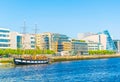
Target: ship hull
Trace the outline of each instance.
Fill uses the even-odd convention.
[[[49,60],[36,60],[26,59],[18,58],[14,58],[14,64],[17,65],[23,65],[36,64],[48,64],[49,62]]]

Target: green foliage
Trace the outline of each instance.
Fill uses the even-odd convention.
[[[54,52],[50,50],[44,50],[36,49],[38,50],[30,49],[23,50],[21,49],[0,49],[0,54],[1,56],[10,55],[18,55],[27,54],[31,55],[40,54],[54,54]]]
[[[81,42],[85,42],[85,40],[78,40]]]
[[[90,53],[88,54],[93,55],[102,55],[111,54],[115,54],[117,52],[110,50],[92,50],[88,52]]]

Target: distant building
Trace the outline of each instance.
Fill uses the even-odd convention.
[[[80,35],[78,37],[78,39],[83,40],[84,40],[88,43],[88,47],[90,48],[87,48],[91,50],[92,48],[93,47],[94,47],[93,50],[97,50],[96,49],[100,50],[98,46],[99,46],[100,43],[103,47],[103,48],[101,49],[106,50],[106,47],[107,39],[105,34],[91,34],[82,38],[79,37]]]
[[[71,51],[72,49],[72,43],[70,42],[62,42],[63,47],[63,51]]]
[[[87,42],[88,46],[88,50],[104,50],[104,48],[101,44],[96,42],[89,41]]]
[[[89,48],[87,49],[90,49],[89,45],[90,47],[90,45],[94,45],[93,51],[94,50],[96,50],[98,46],[98,50],[114,50],[115,52],[116,48],[112,39],[108,31],[107,30],[99,33],[94,34],[92,33],[87,34],[89,33],[85,34],[87,33],[83,34],[78,34],[78,39],[82,40],[86,40],[84,41],[88,42],[88,46]],[[96,49],[95,47],[96,44]],[[90,43],[89,44],[89,42],[90,42]],[[92,44],[92,42],[93,42],[93,43]],[[91,49],[92,49],[93,48],[91,48]]]
[[[22,47],[22,34],[20,34],[17,32],[10,32],[10,48],[13,49],[19,49],[17,48],[21,49]]]
[[[33,34],[22,34],[22,49],[35,49],[36,45],[35,47],[35,35]]]
[[[62,34],[54,33],[52,36],[52,40],[53,44],[52,42],[52,47],[56,47],[55,46],[57,47],[57,52],[59,52],[64,51],[65,46],[64,48],[65,42],[69,42],[70,41],[68,36]],[[54,41],[57,45],[53,45]]]
[[[78,40],[74,39],[70,40],[70,38],[66,35],[57,33],[53,33],[47,32],[39,34],[20,34],[17,32],[12,32],[8,29],[2,28],[0,28],[0,49],[6,49],[10,48],[13,49],[33,49],[38,48],[42,50],[52,50],[57,53],[58,52],[62,52],[62,51],[66,53],[69,52],[73,52],[81,54],[87,54],[88,52],[88,50],[113,50],[119,52],[120,52],[120,42],[119,40],[115,40],[113,41],[108,31],[104,31],[99,33],[84,33],[78,34]]]
[[[0,49],[5,49],[10,48],[10,30],[9,29],[1,28],[0,29]]]
[[[79,55],[89,54],[88,53],[88,44],[85,42],[81,42],[78,40],[72,40],[71,44],[72,42],[72,50],[70,50],[78,54]]]
[[[37,46],[41,49],[47,49],[52,50],[56,52],[60,52],[64,50],[63,47],[63,46],[65,43],[63,42],[69,42],[69,37],[68,37],[65,35],[56,33],[52,33],[46,32],[47,33],[37,34],[36,36],[36,40]]]
[[[119,54],[120,52],[120,40],[113,40],[116,48],[118,50],[116,50]]]
[[[106,50],[112,50],[116,51],[116,47],[108,31],[106,30],[102,32],[104,33],[102,34],[105,34],[107,39],[106,48]]]
[[[47,35],[41,34],[36,34],[36,45],[39,49],[44,50],[45,49],[49,49],[49,37]]]
[[[76,40],[72,41],[74,40],[71,41],[68,36],[61,34],[56,33],[52,33],[46,32],[48,33],[44,33],[38,34],[36,36],[36,41],[37,47],[38,47],[43,50],[46,49],[52,50],[57,53],[58,52],[67,52],[72,51],[76,52],[80,54],[84,54],[88,53],[88,46],[86,42],[81,42],[78,40]],[[82,39],[81,41],[83,41]]]

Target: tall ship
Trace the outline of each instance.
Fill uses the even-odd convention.
[[[36,60],[31,59],[21,58],[14,58],[14,64],[17,65],[22,65],[35,64],[48,64],[49,63],[49,59],[43,59],[39,60],[35,59]]]
[[[15,65],[24,65],[37,64],[48,64],[50,59],[45,56],[38,56],[34,54],[33,56],[24,56],[24,53],[21,55],[24,57],[14,57],[14,59],[13,60]],[[23,35],[27,34],[25,32],[25,24],[24,22],[24,27],[23,32],[24,30]],[[36,42],[35,44],[35,48],[32,50],[36,51]],[[37,28],[35,28],[35,34],[33,35],[36,35]],[[24,42],[24,35],[23,38],[23,44],[27,44]],[[23,49],[22,50],[24,51],[24,47],[22,47]],[[36,41],[36,40],[35,39],[35,41]]]

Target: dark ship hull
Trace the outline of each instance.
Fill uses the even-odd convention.
[[[23,65],[36,64],[48,64],[49,63],[49,59],[43,60],[38,60],[26,59],[18,58],[14,58],[14,64],[17,65]]]

